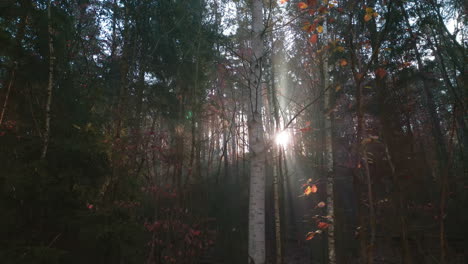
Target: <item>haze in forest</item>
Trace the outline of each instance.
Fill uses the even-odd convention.
[[[466,263],[468,258],[468,129],[466,74],[467,12],[464,0],[59,0],[0,0],[0,212],[0,263],[13,264],[109,263],[134,264],[305,264],[451,264]]]

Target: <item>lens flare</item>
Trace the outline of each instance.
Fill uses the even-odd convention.
[[[280,145],[284,147],[288,145],[290,142],[291,138],[289,133],[285,131],[282,131],[275,136],[275,140],[276,144]]]

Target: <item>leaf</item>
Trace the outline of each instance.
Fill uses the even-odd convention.
[[[310,38],[309,40],[312,44],[316,44],[318,39],[318,35],[317,34],[313,34]]]
[[[323,31],[323,26],[318,26],[317,28],[317,32],[320,33],[324,32]]]
[[[345,67],[348,63],[346,59],[341,59],[340,61],[340,65],[344,67],[344,65]]]
[[[318,203],[317,206],[317,207],[321,208],[325,207],[326,204],[324,204],[326,203],[322,201]]]
[[[318,190],[316,185],[312,185],[310,186],[306,186],[308,187],[304,190],[304,194],[306,195],[310,195],[312,193],[316,193],[317,191]]]
[[[367,14],[368,13],[369,15],[369,13],[373,13],[373,8],[369,7],[368,6],[365,10]]]
[[[316,193],[318,190],[317,186],[315,184],[311,186],[311,189],[312,193]]]
[[[305,9],[309,6],[307,4],[303,2],[300,2],[297,4],[300,9]]]
[[[325,229],[329,227],[331,225],[325,222],[319,222],[317,225],[318,228],[321,229]]]
[[[310,195],[312,193],[311,188],[310,186],[306,186],[308,187],[304,190],[304,194],[306,195]]]
[[[385,77],[387,73],[385,69],[381,68],[378,68],[375,72],[376,76],[377,76],[382,79],[383,78]]]
[[[345,48],[341,46],[339,46],[335,49],[339,52],[344,52]]]
[[[380,15],[376,12],[375,12],[371,15],[375,18],[379,16]]]
[[[363,74],[361,73],[356,73],[355,77],[356,77],[357,80],[361,80],[363,78]]]
[[[368,14],[367,13],[364,17],[365,22],[367,22],[372,19],[372,16]]]
[[[283,4],[289,1],[290,0],[280,0],[280,4]]]
[[[362,144],[367,144],[372,142],[372,139],[370,138],[366,138],[362,140],[361,143]]]
[[[308,232],[306,236],[306,240],[310,240],[313,239],[316,234],[315,232]]]
[[[337,92],[341,90],[342,89],[341,85],[337,85],[339,86],[336,86],[335,91]]]
[[[308,1],[308,5],[313,7],[317,5],[317,0],[308,0],[307,3]]]

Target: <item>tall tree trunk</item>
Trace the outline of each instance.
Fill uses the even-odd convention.
[[[323,110],[327,113],[324,117],[325,148],[324,157],[327,179],[326,189],[327,211],[327,216],[332,219],[332,223],[328,228],[328,237],[327,241],[328,245],[328,264],[335,264],[336,262],[335,237],[334,220],[334,171],[332,138],[333,128],[333,112],[331,108],[333,105],[333,90],[329,89],[328,58],[328,53],[323,58],[323,82],[324,106]],[[328,30],[326,21],[324,24],[324,35],[326,35]]]
[[[49,74],[47,90],[46,92],[47,98],[45,109],[45,126],[43,136],[43,146],[41,155],[41,159],[45,159],[47,152],[49,143],[50,135],[51,106],[52,102],[52,92],[54,77],[54,63],[55,59],[54,54],[53,40],[52,35],[53,37],[53,31],[51,17],[51,0],[49,0],[47,12],[48,22],[48,34],[49,56]]]
[[[276,264],[281,264],[283,261],[282,231],[281,222],[281,181],[283,178],[282,172],[283,174],[282,164],[283,160],[282,151],[282,147],[279,145],[273,153],[276,153],[278,156],[276,167],[278,169],[274,172],[273,187],[274,210],[275,226],[275,242]],[[280,127],[280,122],[277,96],[276,92],[275,79],[275,62],[273,58],[273,53],[270,54],[270,73],[269,80],[270,84],[269,86],[270,90],[269,95],[269,105],[273,106],[273,114],[275,126],[275,130],[269,130],[275,133],[279,133],[281,128]],[[270,34],[270,40],[272,47],[272,52],[274,49],[274,41],[273,34]]]
[[[266,259],[265,252],[265,148],[261,106],[262,102],[261,80],[263,49],[263,35],[264,31],[263,18],[263,0],[252,0],[252,34],[251,45],[253,53],[250,63],[249,90],[250,90],[248,104],[248,129],[250,160],[250,178],[249,201],[249,223],[248,250],[249,260],[256,264],[264,264]]]

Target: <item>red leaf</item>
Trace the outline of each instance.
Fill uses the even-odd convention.
[[[312,44],[316,44],[318,39],[318,35],[317,34],[313,34],[310,38],[309,40]]]
[[[310,240],[317,234],[314,232],[309,232],[308,234],[307,232],[306,239],[306,240]]]
[[[316,193],[318,190],[317,186],[315,184],[311,186],[311,189],[312,193]]]
[[[326,229],[330,224],[323,222],[319,222],[317,226],[319,229]]]

